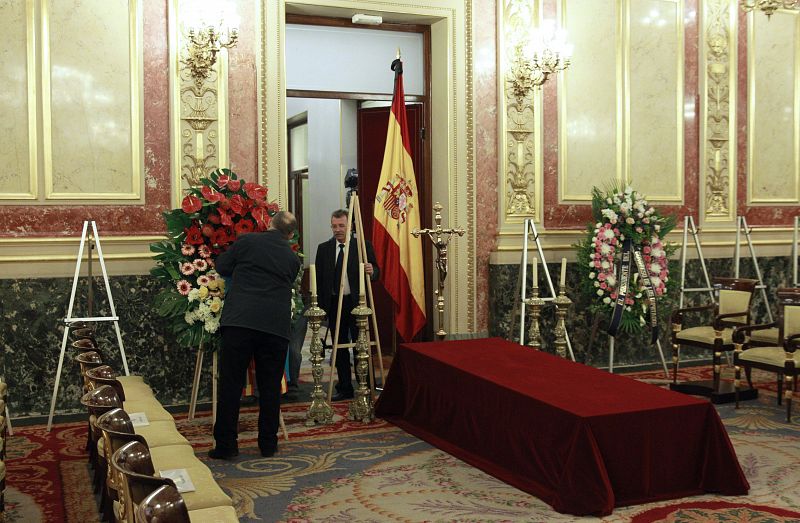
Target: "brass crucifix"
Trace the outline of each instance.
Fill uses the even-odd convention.
[[[443,340],[447,333],[443,330],[444,320],[444,285],[447,274],[447,247],[454,233],[462,237],[466,231],[462,228],[451,228],[443,229],[441,225],[442,220],[442,216],[441,212],[444,207],[437,201],[433,208],[435,212],[434,220],[436,226],[432,229],[415,229],[410,232],[416,237],[425,234],[429,237],[437,251],[436,267],[438,271],[438,289],[434,291],[437,297],[438,327],[436,334],[438,339]]]

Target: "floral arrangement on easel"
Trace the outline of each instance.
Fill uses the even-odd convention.
[[[656,299],[669,295],[677,283],[669,277],[668,259],[676,248],[666,243],[663,238],[675,227],[675,216],[662,216],[655,207],[650,206],[643,195],[628,186],[623,190],[613,187],[604,192],[594,186],[592,192],[592,204],[593,222],[587,225],[587,237],[576,245],[581,276],[580,292],[590,304],[589,308],[592,313],[610,317],[616,305],[619,285],[618,280],[624,242],[628,238],[633,249],[640,252],[649,276]],[[624,297],[624,306],[619,327],[619,332],[638,333],[647,324],[648,306],[644,282],[639,273],[634,271],[629,281],[628,291]]]
[[[168,319],[170,328],[175,335],[179,344],[184,347],[202,347],[215,351],[219,344],[219,322],[224,303],[225,281],[214,269],[216,256],[227,249],[239,235],[255,231],[264,231],[268,228],[271,218],[279,209],[276,203],[267,201],[267,188],[256,183],[242,181],[230,169],[217,169],[201,180],[199,186],[192,187],[183,199],[181,207],[164,213],[168,239],[149,245],[157,265],[150,272],[166,284],[155,300],[156,313]],[[298,234],[291,241],[292,248],[299,254]]]

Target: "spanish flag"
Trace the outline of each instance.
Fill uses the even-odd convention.
[[[395,323],[397,331],[405,341],[410,341],[425,324],[425,293],[422,249],[420,239],[413,236],[410,231],[420,228],[419,200],[411,154],[411,150],[406,115],[402,75],[402,61],[398,58],[392,62],[391,68],[395,73],[394,93],[388,126],[387,139],[374,208],[373,236],[372,240],[381,273],[382,283],[395,303]]]

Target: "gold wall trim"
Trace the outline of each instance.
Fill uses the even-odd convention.
[[[754,206],[765,205],[796,205],[800,203],[800,52],[798,48],[800,44],[800,12],[794,10],[780,9],[772,16],[783,14],[794,17],[794,38],[793,45],[787,45],[783,48],[789,52],[794,51],[793,135],[793,155],[794,173],[788,176],[794,180],[794,196],[782,198],[757,198],[753,197],[755,179],[753,166],[755,145],[755,132],[753,123],[755,119],[755,113],[757,64],[754,50],[757,36],[755,29],[755,18],[759,13],[751,12],[747,14],[748,66],[748,84],[747,97],[748,115],[747,138],[747,203]]]
[[[503,222],[520,223],[527,217],[532,217],[537,221],[541,221],[542,151],[541,139],[542,103],[541,89],[528,84],[527,90],[512,83],[511,77],[517,44],[526,34],[541,23],[541,8],[538,0],[502,0],[498,5],[498,47],[499,51],[498,70],[498,89],[501,94],[499,112],[501,116],[499,124],[500,155],[498,155],[502,190],[499,205]]]
[[[66,200],[59,203],[77,203],[100,200],[131,203],[143,203],[142,193],[144,166],[143,138],[143,47],[142,43],[143,33],[142,10],[140,0],[128,0],[129,42],[130,106],[129,110],[131,138],[131,192],[110,193],[104,192],[88,192],[84,193],[56,192],[53,187],[52,111],[51,98],[52,94],[50,78],[50,25],[49,4],[54,0],[43,0],[41,10],[42,85],[43,155],[45,187],[45,199],[50,200]]]
[[[36,237],[14,238],[0,238],[0,246],[31,245],[73,244],[76,246],[80,244],[80,236],[73,237]],[[151,243],[167,239],[167,237],[159,235],[147,236],[103,236],[101,233],[100,238],[101,245],[109,243],[111,244],[118,243]]]
[[[37,113],[38,101],[38,90],[36,60],[37,46],[36,19],[36,0],[26,0],[26,64],[28,139],[28,160],[29,164],[28,191],[19,193],[13,192],[0,192],[0,200],[36,200],[38,196],[38,178],[39,174],[38,163],[38,117]]]
[[[702,192],[700,213],[705,222],[732,222],[736,215],[736,184],[735,168],[737,163],[736,110],[738,39],[738,6],[730,0],[708,0],[703,3],[700,32],[700,40],[701,124],[700,135],[701,150],[700,171],[701,175],[700,186]]]
[[[465,56],[465,101],[466,109],[465,113],[466,125],[466,170],[467,174],[466,195],[466,208],[467,230],[472,231],[467,238],[467,271],[467,289],[472,292],[471,296],[475,296],[476,286],[476,271],[475,267],[477,238],[475,232],[476,228],[475,211],[475,190],[474,183],[475,175],[473,91],[474,84],[473,67],[473,37],[472,0],[464,0]],[[466,328],[467,332],[475,332],[476,322],[476,314],[475,299],[467,298],[467,309]]]
[[[76,255],[71,255],[65,254],[63,255],[51,255],[47,256],[31,255],[21,255],[17,256],[13,255],[8,256],[0,255],[0,263],[36,262],[71,261],[76,261]],[[110,253],[103,256],[104,260],[133,260],[150,259],[155,255],[152,253]],[[88,259],[88,254],[85,254],[83,260]],[[95,261],[98,259],[95,255]]]

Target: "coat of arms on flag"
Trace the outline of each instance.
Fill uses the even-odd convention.
[[[399,225],[406,222],[408,209],[413,208],[411,200],[414,196],[414,190],[411,184],[406,181],[402,176],[395,175],[393,181],[388,181],[380,191],[376,197],[376,202],[382,203],[383,207],[393,220],[397,220]]]

